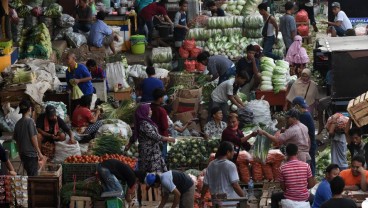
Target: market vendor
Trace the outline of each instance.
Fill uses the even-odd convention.
[[[320,206],[320,208],[335,208],[339,207],[348,208],[356,208],[358,207],[354,200],[353,200],[349,198],[344,198],[343,196],[344,188],[346,187],[345,184],[344,180],[339,176],[336,176],[335,178],[331,180],[330,185],[332,194],[332,198],[327,201]]]
[[[43,161],[44,157],[38,145],[37,138],[37,130],[34,121],[31,117],[33,111],[31,103],[29,100],[22,100],[19,104],[19,111],[22,115],[22,117],[16,124],[14,130],[13,138],[16,142],[19,152],[20,158],[22,162],[24,169],[26,170],[27,176],[38,176],[38,161]]]
[[[318,208],[325,202],[332,198],[332,194],[330,186],[330,181],[339,175],[340,171],[339,166],[336,164],[330,164],[325,170],[325,177],[318,186],[317,190],[316,191],[312,208]]]
[[[177,47],[181,47],[183,40],[185,40],[187,32],[189,31],[189,27],[187,25],[187,17],[186,13],[188,8],[188,2],[185,0],[180,0],[179,5],[180,9],[179,10],[175,15],[174,24],[174,34],[175,46]]]
[[[223,114],[223,121],[227,121],[228,111],[229,106],[228,105],[228,101],[230,100],[232,104],[236,105],[239,108],[243,108],[244,106],[243,102],[241,100],[237,95],[239,88],[249,81],[249,76],[246,71],[242,70],[243,71],[237,71],[235,78],[232,78],[222,83],[218,86],[214,90],[211,95],[211,107],[220,107]]]
[[[349,30],[353,30],[352,24],[351,23],[345,12],[341,10],[341,7],[339,2],[333,2],[331,5],[332,9],[332,13],[333,13],[335,17],[334,22],[324,21],[321,22],[324,23],[330,26],[327,30],[327,33],[331,33],[332,38],[333,37],[340,36],[344,36],[348,35],[347,32]]]
[[[88,59],[86,63],[86,65],[92,77],[92,79],[105,79],[106,83],[106,88],[108,92],[109,87],[108,86],[108,80],[106,78],[106,71],[101,68],[101,67],[97,65],[96,61],[93,59]]]
[[[53,143],[56,141],[64,141],[66,138],[65,132],[66,133],[68,134],[70,139],[68,143],[74,144],[75,142],[73,133],[71,130],[65,123],[57,114],[55,107],[51,105],[48,105],[45,110],[45,113],[41,114],[37,119],[36,125],[38,133],[37,135],[38,141],[38,146],[39,144],[40,148],[42,143],[49,142]]]
[[[309,153],[311,158],[311,162],[310,164],[313,176],[315,176],[316,168],[316,163],[315,158],[317,147],[317,145],[315,137],[315,126],[314,121],[312,116],[308,110],[307,111],[308,106],[303,98],[299,96],[296,96],[292,102],[292,103],[295,109],[296,109],[300,112],[300,116],[299,119],[301,123],[305,125],[308,129],[308,133],[310,140],[310,148]]]
[[[222,135],[221,142],[226,141],[233,143],[236,148],[241,148],[247,151],[249,151],[251,147],[251,146],[248,142],[249,139],[257,135],[257,132],[253,132],[253,133],[246,136],[244,136],[243,131],[239,128],[239,124],[238,115],[235,113],[230,113],[228,120],[228,124],[227,128],[223,131]]]
[[[166,7],[165,6],[167,2],[167,0],[161,0],[158,2],[154,2],[143,8],[138,15],[141,22],[139,25],[139,33],[141,34],[145,34],[144,30],[144,26],[146,25],[148,29],[148,35],[147,40],[150,45],[151,42],[154,28],[153,23],[153,18],[158,15],[163,15],[165,20],[172,25],[174,25],[167,13]]]
[[[92,10],[90,6],[88,4],[87,0],[79,0],[79,3],[76,9],[76,12],[75,23],[73,27],[73,32],[79,33],[78,32],[80,31],[85,32],[89,32],[91,27],[92,18]]]
[[[197,60],[200,63],[206,66],[207,66],[208,73],[212,76],[211,80],[209,81],[217,80],[215,79],[219,78],[218,85],[219,85],[223,82],[229,79],[230,77],[235,76],[236,72],[235,64],[225,56],[219,55],[210,56],[210,52],[204,51],[198,55]]]
[[[352,157],[353,156],[360,155],[360,156],[365,157],[366,164],[367,164],[368,154],[368,145],[364,142],[362,140],[362,134],[363,134],[361,129],[357,127],[352,127],[354,128],[348,129],[348,134],[346,138],[347,140],[347,147]],[[346,127],[347,128],[349,128],[351,124],[352,119],[350,118],[349,117],[349,121]]]
[[[304,207],[308,206],[313,203],[313,195],[310,194],[308,189],[313,188],[316,183],[316,181],[312,174],[310,167],[307,163],[300,161],[297,156],[298,154],[298,146],[290,142],[286,147],[287,162],[283,164],[280,168],[280,174],[277,180],[280,182],[280,185],[283,192],[273,193],[271,197],[271,208],[279,208],[279,202],[283,199],[287,199],[292,201],[292,202],[300,204],[300,206]]]
[[[95,115],[90,109],[91,104],[92,100],[92,97],[90,96],[83,95],[81,99],[80,100],[80,104],[77,106],[72,115],[72,125],[76,130],[79,134],[83,134],[85,139],[89,141],[90,140],[94,138],[98,130],[102,125],[103,124],[101,120],[99,120],[99,118],[101,114],[101,109],[94,110]]]
[[[273,142],[277,144],[283,144],[287,145],[289,144],[293,144],[297,145],[299,150],[297,156],[300,161],[306,162],[310,162],[311,158],[309,154],[310,146],[310,140],[307,127],[299,121],[300,113],[297,109],[290,109],[286,114],[287,125],[284,133],[281,133],[281,131],[277,131],[274,136],[263,130],[258,130],[258,133],[265,136]]]
[[[343,170],[340,172],[340,176],[344,179],[345,183],[345,190],[355,191],[358,190],[367,191],[368,173],[364,168],[365,161],[364,157],[357,155],[352,158],[351,163],[351,168],[349,169]]]
[[[195,185],[189,175],[183,172],[178,171],[174,170],[171,170],[163,173],[147,174],[146,179],[146,185],[157,188],[161,186],[163,191],[162,199],[158,207],[163,208],[167,202],[170,194],[174,194],[174,200],[171,207],[175,207],[186,208],[194,208],[194,201]]]
[[[164,89],[164,86],[162,80],[158,79],[159,78],[154,77],[156,73],[155,70],[155,68],[151,66],[149,66],[146,68],[146,72],[148,76],[148,78],[146,78],[142,81],[141,86],[141,92],[138,92],[141,94],[142,98],[141,97],[141,102],[149,102],[153,101],[153,91],[158,88],[160,89]]]
[[[157,125],[159,134],[168,137],[169,135],[169,126],[168,115],[165,109],[161,106],[164,102],[165,91],[162,89],[158,88],[153,91],[153,101],[150,106],[152,113],[151,120]],[[163,142],[162,150],[162,154],[165,160],[166,160],[167,156],[167,142]]]
[[[220,107],[216,106],[218,107],[213,107],[211,110],[211,116],[213,120],[210,121],[205,125],[204,130],[205,134],[205,138],[209,139],[210,138],[220,138],[223,132],[227,126],[226,122],[222,121],[223,117],[223,114]]]
[[[0,174],[3,175],[9,175],[7,174],[14,176],[18,174],[16,173],[14,168],[11,162],[7,156],[6,152],[2,145],[0,143],[0,158],[1,162],[5,163],[6,167],[8,171],[9,172],[5,172],[4,168],[2,168],[1,164],[0,167]]]
[[[213,1],[209,1],[207,4],[207,6],[211,13],[210,13],[212,17],[220,17],[225,16],[225,13],[223,9],[217,7],[215,2]]]
[[[250,78],[249,83],[243,86],[242,87],[240,91],[246,95],[249,100],[250,96],[250,92],[255,90],[258,86],[261,80],[261,74],[259,70],[259,60],[256,56],[257,52],[257,47],[255,47],[255,46],[251,44],[247,46],[246,51],[246,56],[241,58],[237,63],[236,68],[236,70],[243,70],[247,72]]]
[[[92,77],[86,66],[83,64],[78,64],[76,61],[76,57],[74,53],[69,53],[67,56],[67,61],[68,68],[66,72],[66,83],[67,81],[69,87],[71,87],[70,80],[74,79],[75,83],[77,84],[85,96],[92,96],[93,92]]]
[[[125,194],[125,198],[128,203],[130,203],[135,194],[136,186],[137,182],[144,182],[145,173],[139,171],[135,171],[128,165],[118,160],[114,159],[109,159],[100,163],[97,167],[97,171],[100,179],[102,183],[103,191],[104,193],[113,192],[122,192],[123,190],[121,183],[127,184],[128,188]]]
[[[234,154],[234,150],[233,145],[229,142],[221,142],[215,156],[215,160],[211,161],[208,166],[204,177],[202,190],[201,191],[201,196],[199,204],[203,206],[204,202],[204,197],[209,189],[212,198],[216,198],[218,196],[222,196],[224,195],[228,198],[235,198],[244,197],[244,193],[241,188],[239,184],[239,177],[236,165],[232,161]],[[236,207],[237,202],[222,202],[221,205],[227,205],[225,206],[233,205]],[[213,205],[220,205],[216,200],[212,200]]]
[[[110,48],[114,55],[116,53],[115,49],[114,42],[118,40],[118,36],[112,30],[104,21],[104,20],[107,15],[104,11],[99,11],[96,16],[96,22],[91,25],[90,32],[88,38],[88,45],[93,46],[98,48],[105,47],[110,47]]]

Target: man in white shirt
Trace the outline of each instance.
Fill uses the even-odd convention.
[[[339,37],[348,35],[347,32],[347,31],[352,29],[352,25],[349,19],[345,13],[345,12],[341,10],[341,7],[339,2],[333,2],[332,5],[332,11],[335,16],[334,22],[323,21],[321,22],[327,24],[331,27],[329,27],[327,33],[331,32],[331,36],[334,37],[339,36],[341,36]]]

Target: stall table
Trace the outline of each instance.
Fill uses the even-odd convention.
[[[264,95],[264,100],[268,101],[270,106],[283,106],[285,105],[286,97],[286,92],[285,90],[281,90],[279,93],[275,94],[274,91],[265,91],[257,90],[256,93],[256,99],[261,99]]]

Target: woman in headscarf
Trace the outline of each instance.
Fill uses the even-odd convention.
[[[151,119],[152,112],[149,104],[141,104],[137,109],[135,113],[134,130],[133,135],[129,143],[125,149],[126,152],[130,147],[130,145],[134,143],[138,140],[139,143],[138,148],[139,157],[138,155],[138,170],[148,172],[166,172],[167,168],[162,155],[161,148],[164,141],[168,142],[172,142],[176,141],[173,138],[161,136],[158,132],[157,126]]]
[[[306,50],[303,46],[302,48],[302,37],[298,35],[297,34],[294,38],[294,42],[291,45],[287,52],[285,60],[288,61],[291,66],[293,66],[294,70],[292,74],[296,74],[299,78],[301,74],[301,71],[305,68],[307,63],[309,62],[309,58],[307,54]]]
[[[291,103],[294,99],[295,97],[299,96],[303,98],[306,102],[308,106],[308,110],[312,115],[313,117],[314,113],[314,108],[317,107],[318,100],[319,96],[317,85],[312,79],[311,81],[311,71],[308,69],[304,69],[301,74],[301,77],[296,80],[291,87],[289,92],[288,93],[286,98],[288,103]]]

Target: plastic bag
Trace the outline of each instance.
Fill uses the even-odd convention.
[[[71,144],[67,143],[70,141],[67,139],[65,141],[59,142],[55,142],[55,151],[54,162],[58,163],[62,163],[67,157],[77,155],[81,155],[81,152],[80,147],[78,142],[74,143],[76,144]]]
[[[301,9],[303,10],[301,10],[296,14],[295,19],[296,22],[307,22],[309,21],[308,14],[305,10]]]
[[[196,61],[195,67],[198,71],[202,72],[205,71],[206,67],[206,66],[201,63]]]
[[[132,135],[132,131],[129,125],[126,123],[118,119],[107,119],[102,121],[104,124],[98,129],[98,133],[99,135],[106,134],[117,134],[125,138],[130,138]]]
[[[299,35],[302,36],[308,36],[309,34],[309,27],[306,25],[299,25],[297,29]]]
[[[268,102],[264,100],[253,100],[249,102],[245,108],[247,110],[250,112],[253,112],[254,117],[253,118],[253,123],[256,124],[262,123],[263,124],[267,125],[271,123],[272,123],[271,117],[270,106]]]
[[[77,84],[76,85],[73,78],[71,81],[70,79],[70,82],[73,88],[72,89],[72,100],[76,100],[81,98],[83,96],[83,92],[82,92]]]
[[[186,60],[184,63],[184,67],[186,71],[191,72],[195,72],[195,67],[196,61],[193,60],[189,61],[191,60]]]
[[[190,52],[190,57],[193,58],[197,58],[197,57],[201,52],[202,50],[199,48],[193,48]]]
[[[73,27],[75,23],[75,19],[71,16],[67,14],[61,14],[63,15],[59,17],[61,18],[58,18],[56,22],[58,26],[64,28]]]
[[[74,48],[78,48],[82,45],[87,43],[87,40],[85,36],[79,33],[69,32],[65,34],[66,39],[68,43],[68,45]]]
[[[114,90],[114,86],[118,84],[121,84],[123,88],[124,89],[129,88],[129,85],[126,80],[126,70],[122,62],[117,62],[113,63],[107,63],[106,66],[106,79],[109,80],[109,89],[110,91]]]
[[[358,24],[356,25],[354,31],[355,29],[356,36],[366,35],[368,32],[368,24]]]
[[[159,47],[157,48],[153,48],[152,53],[152,62],[155,63],[164,63],[171,62],[173,57],[172,53],[172,49],[169,47]]]
[[[294,201],[287,199],[282,199],[281,202],[281,206],[284,208],[296,208],[294,207],[303,208],[310,208],[310,206],[309,202],[295,201]]]
[[[190,40],[185,40],[184,39],[183,44],[182,46],[185,50],[190,51],[196,47],[196,44],[194,39]]]
[[[253,122],[254,115],[253,114],[250,110],[248,110],[245,108],[238,108],[237,112],[240,125],[240,127],[242,127],[246,124],[249,124]]]
[[[179,50],[179,54],[181,58],[187,59],[189,56],[189,52],[185,49],[182,47],[180,47]]]

